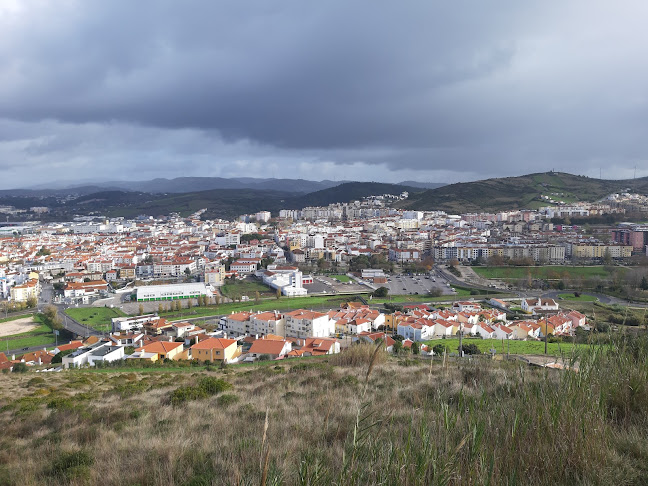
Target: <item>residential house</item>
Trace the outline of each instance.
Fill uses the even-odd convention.
[[[241,348],[236,340],[223,338],[209,338],[200,341],[191,347],[192,358],[196,360],[203,361],[217,362],[218,361],[228,363],[236,359],[241,353]]]
[[[267,355],[273,359],[284,357],[287,354],[292,350],[292,344],[290,341],[269,339],[257,339],[252,344],[248,352],[252,356],[256,358],[262,355]]]

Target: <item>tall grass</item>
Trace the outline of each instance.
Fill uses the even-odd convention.
[[[569,360],[576,371],[533,368],[516,362],[474,361],[425,362],[425,366],[402,366],[399,359],[385,357],[372,346],[356,348],[354,358],[331,357],[328,364],[308,365],[287,361],[271,366],[210,372],[209,376],[226,376],[235,400],[222,407],[219,394],[171,406],[168,395],[180,386],[198,386],[206,372],[114,375],[72,373],[48,376],[47,383],[29,382],[33,376],[0,375],[0,484],[204,485],[291,484],[313,485],[382,484],[392,485],[465,484],[645,484],[648,476],[648,343],[645,337],[621,338],[610,344],[579,348]],[[48,408],[49,402],[66,405]]]

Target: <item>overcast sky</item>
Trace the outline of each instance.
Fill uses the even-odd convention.
[[[648,174],[648,3],[643,0],[616,2],[594,0],[500,1],[427,0],[404,2],[329,0],[318,2],[271,0],[168,0],[1,0],[0,11],[0,189],[64,180],[79,181],[188,176],[245,176],[351,180],[452,182],[554,170],[614,179]]]

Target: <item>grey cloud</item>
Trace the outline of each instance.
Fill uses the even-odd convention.
[[[380,168],[384,177],[398,176],[388,171],[408,169],[440,174],[449,169],[461,174],[500,175],[557,168],[583,173],[595,162],[620,165],[645,160],[648,72],[641,62],[648,52],[641,30],[647,9],[641,1],[630,2],[635,9],[622,10],[603,1],[534,2],[418,1],[402,4],[362,1],[301,2],[157,1],[89,1],[42,5],[25,0],[18,12],[0,17],[0,30],[5,33],[0,48],[0,116],[23,128],[31,142],[4,148],[31,163],[38,158],[122,161],[149,173],[185,162],[207,171],[230,174],[240,163],[256,164],[260,171],[276,160],[284,164],[332,162],[342,170],[356,170],[359,163]],[[0,141],[14,136],[0,131]]]

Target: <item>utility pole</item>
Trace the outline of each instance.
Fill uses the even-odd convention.
[[[545,323],[544,342],[544,354],[547,355],[548,353],[547,344],[548,326],[548,321],[546,317],[545,319]]]
[[[459,357],[462,358],[463,356],[462,338],[463,332],[463,325],[464,324],[460,323],[459,330],[459,337],[460,341],[459,352]]]

